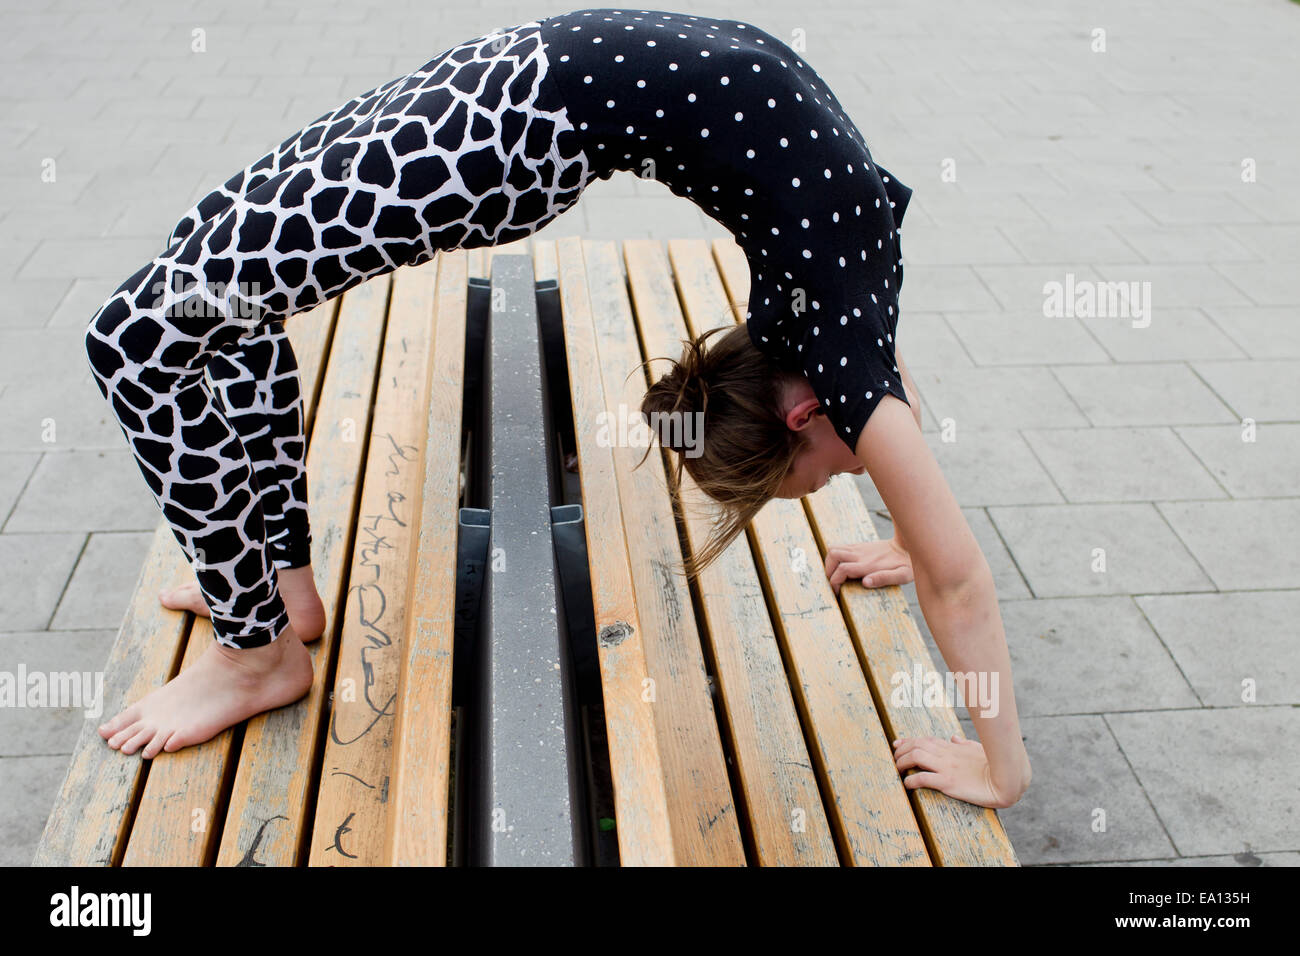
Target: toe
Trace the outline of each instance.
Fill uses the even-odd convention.
[[[110,736],[108,740],[108,745],[115,749],[119,749],[129,740],[139,732],[141,725],[139,721],[132,721],[127,725]]]
[[[152,727],[144,726],[139,728],[138,732],[127,741],[120,749],[122,753],[128,755],[133,754],[156,733]]]
[[[128,708],[100,726],[99,731],[104,738],[108,739],[138,719],[138,712],[133,708]]]
[[[151,740],[146,744],[141,753],[144,758],[151,759],[164,749],[165,745],[170,737],[173,736],[173,731],[169,729],[167,730],[160,730],[156,732]]]

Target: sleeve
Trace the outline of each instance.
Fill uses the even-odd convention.
[[[895,357],[900,288],[903,274],[899,228],[912,191],[882,167],[876,166],[889,199],[891,216],[882,218],[874,243],[878,254],[867,259],[864,267],[853,272],[853,281],[821,288],[822,296],[812,295],[812,309],[797,346],[803,370],[838,436],[853,450],[872,412],[887,393],[909,405]]]

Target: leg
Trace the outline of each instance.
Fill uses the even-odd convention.
[[[259,490],[271,556],[289,618],[299,638],[307,643],[320,637],[325,625],[325,611],[314,582],[311,566],[311,538],[308,520],[303,406],[295,359],[282,323],[270,321],[265,329],[241,339],[212,357],[207,366],[207,387],[228,421],[237,432],[253,464]],[[163,592],[159,597],[165,606],[206,616],[211,614],[195,581]]]
[[[268,176],[244,194],[216,198],[202,213],[215,213],[195,225],[179,224],[167,249],[123,284],[93,318],[85,341],[95,380],[110,402],[146,479],[196,572],[218,641],[200,662],[99,729],[110,745],[149,756],[202,741],[247,716],[296,700],[312,685],[311,660],[295,632],[281,592],[275,547],[271,542],[264,498],[258,468],[236,425],[202,380],[211,363],[236,343],[382,273],[428,261],[436,251],[501,243],[534,232],[577,200],[587,163],[580,152],[567,154],[557,136],[567,125],[553,87],[541,85],[538,30],[521,26],[512,43],[482,37],[385,86],[321,132],[320,142]]]

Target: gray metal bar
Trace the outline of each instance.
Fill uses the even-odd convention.
[[[488,494],[485,502],[491,511],[490,546],[484,579],[475,727],[475,862],[482,865],[575,865],[585,862],[585,835],[580,813],[583,798],[574,709],[551,524],[553,452],[532,263],[526,256],[493,256],[484,381]]]

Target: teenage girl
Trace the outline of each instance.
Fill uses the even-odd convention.
[[[969,708],[981,741],[904,738],[894,745],[908,788],[931,787],[979,805],[1002,807],[1017,801],[1031,779],[1011,685],[1009,659],[990,570],[921,433],[917,393],[895,344],[902,266],[899,227],[912,192],[873,160],[861,135],[819,75],[782,41],[748,23],[658,11],[589,9],[541,19],[453,46],[420,68],[353,99],[299,131],[200,201],[176,226],[164,251],[122,284],[92,318],[86,339],[90,364],[175,535],[196,569],[196,584],[163,594],[163,603],[211,616],[217,640],[199,662],[100,727],[109,746],[148,757],[203,741],[248,716],[296,701],[310,689],[313,667],[303,643],[320,637],[326,622],[310,568],[301,396],[283,321],[379,274],[428,261],[439,251],[497,245],[533,234],[575,203],[588,183],[626,169],[657,179],[728,228],[746,254],[752,279],[746,322],[702,335],[646,394],[641,411],[703,413],[703,451],[677,460],[723,509],[712,541],[688,566],[692,574],[717,557],[769,499],[809,495],[838,473],[870,474],[895,523],[893,540],[830,548],[825,566],[832,586],[859,579],[870,588],[915,580],[922,611],[951,671],[988,675],[998,697]]]

